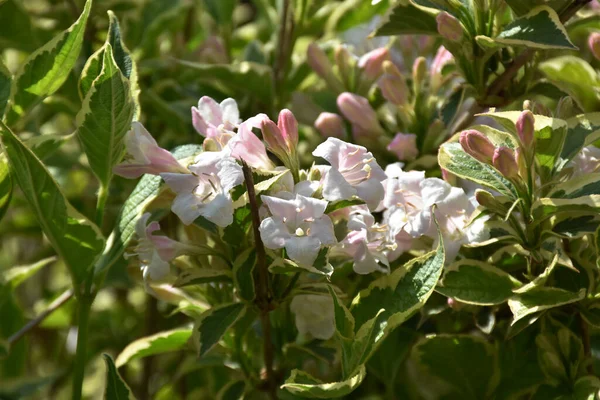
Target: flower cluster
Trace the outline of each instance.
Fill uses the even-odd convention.
[[[201,217],[223,228],[232,224],[235,208],[246,204],[232,198],[234,189],[244,183],[243,162],[258,173],[283,175],[279,184],[261,188],[260,231],[262,242],[273,258],[287,258],[300,268],[311,269],[324,250],[331,258],[352,260],[355,273],[366,274],[375,272],[388,273],[393,262],[405,251],[423,249],[422,237],[438,239],[438,227],[445,240],[449,262],[456,256],[462,244],[479,240],[486,236],[482,219],[470,224],[475,207],[464,191],[436,178],[426,178],[423,171],[403,171],[400,164],[392,164],[384,171],[371,152],[362,146],[348,143],[336,137],[329,137],[314,149],[315,163],[307,170],[300,169],[297,156],[298,126],[293,114],[283,109],[276,124],[263,113],[241,122],[236,102],[229,98],[219,104],[209,97],[203,97],[192,110],[193,126],[204,137],[203,150],[189,165],[182,165],[167,151],[159,147],[141,124],[135,123],[126,140],[128,159],[114,170],[123,177],[136,177],[145,174],[159,175],[175,196],[170,208],[186,226]],[[134,253],[140,258],[146,281],[160,280],[169,274],[169,261],[193,248],[163,236],[154,236],[158,223],[146,224],[150,215],[146,215],[137,223],[139,241]],[[331,336],[334,328],[316,328],[311,309],[305,304],[312,303],[329,310],[330,298],[316,296],[306,296],[307,301],[301,304],[298,296],[292,303],[299,330],[320,338]],[[377,120],[357,109],[347,114],[355,116],[357,123],[376,124]],[[410,145],[395,139],[399,151],[410,151]],[[348,95],[350,104],[355,100],[359,108],[361,100]],[[284,165],[276,167],[275,158]],[[266,150],[275,156],[272,160]]]

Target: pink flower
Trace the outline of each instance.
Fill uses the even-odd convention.
[[[588,45],[593,55],[596,59],[600,60],[600,33],[598,32],[594,32],[592,33],[591,33],[588,39]]]
[[[600,148],[590,145],[591,146],[584,147],[573,159],[570,163],[569,166],[573,168],[573,172],[572,177],[582,176],[583,175],[596,172],[600,172]]]
[[[262,120],[261,127],[263,138],[267,144],[269,151],[276,155],[289,169],[297,169],[298,165],[296,150],[298,143],[298,124],[292,112],[287,109],[283,109],[279,114],[277,125],[268,118]]]
[[[325,142],[319,145],[313,152],[313,156],[323,158],[329,162],[331,166],[329,169],[324,168],[323,189],[323,196],[326,200],[333,201],[347,199],[357,196],[366,202],[369,208],[373,210],[379,205],[384,195],[383,187],[381,182],[386,179],[386,175],[370,152],[364,147],[348,143],[336,138],[328,138]]]
[[[384,132],[378,120],[376,112],[370,105],[367,99],[361,96],[347,92],[338,95],[337,102],[338,107],[346,119],[347,119],[352,123],[353,127],[367,135],[372,136],[376,136]]]
[[[148,132],[141,123],[134,121],[132,124],[132,129],[126,134],[125,141],[126,150],[129,157],[122,163],[113,167],[113,172],[118,175],[127,178],[137,178],[144,174],[150,174],[157,175],[164,172],[181,173],[187,173],[186,169],[178,162],[170,152],[160,147],[154,139]]]
[[[193,126],[199,134],[217,143],[219,151],[224,146],[233,135],[233,131],[239,122],[239,112],[237,104],[235,100],[230,98],[225,99],[219,104],[213,99],[207,96],[203,96],[198,103],[198,107],[191,107]]]
[[[275,166],[268,157],[264,143],[252,132],[252,128],[260,128],[264,122],[269,118],[264,114],[259,114],[253,117],[240,124],[238,131],[227,144],[227,150],[230,151],[230,156],[236,159],[245,161],[251,167],[256,169],[273,170]]]
[[[397,133],[393,140],[387,147],[390,152],[395,153],[399,160],[408,160],[406,161],[414,160],[418,156],[419,152],[416,145],[416,141],[417,137],[413,134],[409,134]]]
[[[336,243],[332,222],[328,216],[324,214],[328,202],[296,194],[295,198],[289,200],[268,196],[261,196],[262,200],[267,206],[272,216],[265,219],[261,222],[260,229],[261,238],[265,246],[270,249],[276,249],[285,248],[290,259],[302,265],[312,265],[316,259],[322,246],[332,245]]]

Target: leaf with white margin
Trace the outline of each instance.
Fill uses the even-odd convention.
[[[596,215],[600,212],[600,195],[592,195],[571,199],[540,198],[533,203],[531,210],[531,214],[534,221],[532,225],[534,227],[540,224],[557,213],[573,213]]]
[[[566,120],[568,127],[566,140],[560,157],[568,161],[572,159],[580,152],[582,148],[600,139],[600,113],[591,113],[583,114],[570,118]]]
[[[31,54],[14,77],[11,90],[10,108],[5,116],[7,124],[12,125],[46,97],[57,91],[66,80],[78,57],[83,43],[85,28],[92,4],[92,0],[87,0],[82,13],[75,23]]]
[[[99,180],[105,191],[113,176],[113,167],[120,162],[125,151],[125,135],[130,130],[135,110],[135,104],[132,97],[129,83],[121,72],[114,59],[111,45],[107,43],[105,47],[102,68],[99,75],[95,78],[84,99],[82,108],[76,117],[77,133],[87,157],[92,170]]]
[[[595,88],[600,84],[600,80],[594,68],[586,61],[581,58],[575,56],[565,55],[545,61],[539,64],[539,68],[544,75],[558,87],[570,95],[584,111],[596,111],[600,105],[600,97]]]
[[[548,196],[551,198],[565,198],[570,199],[592,195],[600,195],[600,173],[589,173],[570,179],[553,187]]]
[[[135,400],[131,390],[120,375],[111,356],[107,354],[103,354],[103,356],[107,369],[104,399],[107,400]]]
[[[364,365],[359,368],[357,373],[348,379],[340,382],[324,383],[305,372],[296,369],[292,370],[291,376],[285,382],[281,387],[293,394],[306,398],[317,398],[321,399],[338,398],[348,395],[358,387],[362,382],[366,375],[366,369]]]
[[[383,315],[387,320],[386,334],[412,316],[416,311],[422,307],[433,292],[442,272],[445,258],[445,252],[442,237],[440,233],[436,249],[412,260],[402,267],[395,270],[389,275],[376,279],[366,289],[361,291],[353,300],[350,310],[355,319],[356,327],[360,328],[366,323],[376,317],[381,309],[385,310]]]
[[[503,27],[503,30],[493,39],[497,42],[513,46],[518,45],[540,49],[563,49],[576,50],[577,48],[570,40],[567,33],[556,12],[551,8],[547,6],[541,6],[533,9],[526,14]]]
[[[180,350],[185,346],[192,334],[192,328],[180,328],[154,334],[150,336],[140,338],[132,342],[125,347],[118,356],[115,362],[117,369],[131,361],[153,355],[176,351]]]
[[[197,348],[199,357],[201,357],[214,347],[230,327],[234,325],[236,321],[242,317],[246,311],[246,306],[242,303],[231,303],[212,308],[205,312],[196,323],[193,330],[193,340]]]
[[[434,12],[427,12],[411,3],[407,3],[396,5],[385,22],[374,32],[374,36],[393,36],[407,34],[411,35],[415,34],[438,35],[437,24]]]
[[[244,300],[250,302],[254,300],[256,296],[255,289],[254,271],[256,263],[256,250],[253,248],[249,248],[236,257],[233,264],[233,280],[239,296]]]
[[[2,139],[2,146],[11,166],[11,172],[33,210],[43,231],[55,250],[67,266],[74,284],[82,282],[88,270],[96,260],[104,247],[105,240],[97,226],[80,213],[69,203],[58,184],[44,165],[4,124],[0,121],[0,132]]]
[[[513,290],[521,285],[507,273],[487,263],[475,260],[467,259],[463,259],[453,263],[445,269],[445,274],[440,283],[435,290],[444,295],[458,300],[465,303],[479,305],[490,305],[501,304],[510,298],[513,294]]]
[[[557,288],[551,287],[542,287],[523,293],[516,295],[507,302],[514,316],[511,326],[521,319],[531,314],[541,311],[580,301],[585,297],[585,289],[582,289],[578,292],[572,292]]]

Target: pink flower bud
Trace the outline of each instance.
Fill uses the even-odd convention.
[[[431,75],[440,75],[443,67],[447,64],[451,63],[454,59],[453,55],[443,46],[440,46],[432,63],[431,68]]]
[[[264,140],[267,144],[268,149],[274,154],[290,169],[297,169],[298,163],[296,150],[298,143],[298,125],[292,111],[285,109],[280,112],[277,125],[267,117],[263,119],[260,126]]]
[[[436,16],[437,27],[439,34],[446,39],[453,42],[457,42],[461,40],[463,36],[463,28],[460,22],[455,17],[450,14],[446,12],[441,12]]]
[[[387,147],[389,151],[396,154],[399,160],[404,160],[409,161],[415,159],[418,155],[419,152],[417,148],[416,141],[417,137],[413,134],[409,134],[397,133],[393,140]]]
[[[419,87],[422,83],[426,75],[427,69],[427,65],[425,57],[418,57],[413,64],[412,71],[413,79],[415,86]]]
[[[493,156],[492,163],[495,168],[505,177],[508,179],[513,179],[517,178],[519,173],[519,169],[515,158],[515,154],[513,150],[507,147],[502,146],[495,149]]]
[[[483,133],[475,130],[466,130],[461,133],[459,141],[464,151],[482,163],[490,163],[494,157],[495,147]]]
[[[378,84],[381,91],[383,97],[390,102],[395,105],[402,105],[407,102],[408,90],[405,80],[402,76],[399,76],[386,73],[380,80]]]
[[[356,127],[361,131],[370,134],[382,133],[383,129],[379,123],[375,110],[370,105],[367,99],[361,96],[347,92],[338,95],[337,102],[338,107],[344,116]]]
[[[588,39],[588,45],[593,55],[596,59],[600,60],[600,33],[596,32],[592,32],[594,33],[591,33]]]
[[[535,120],[534,116],[531,111],[525,109],[520,115],[516,123],[516,127],[517,133],[521,141],[522,145],[526,147],[530,147],[533,143],[535,138],[534,133],[534,126]]]
[[[332,74],[331,64],[327,56],[323,50],[315,43],[311,43],[308,47],[307,52],[307,62],[311,68],[315,71],[316,74],[323,78],[325,78]]]
[[[344,125],[343,119],[337,114],[333,113],[326,112],[322,112],[318,117],[315,123],[315,127],[325,138],[332,137],[343,138],[345,134]]]
[[[383,47],[371,51],[365,54],[359,59],[358,63],[358,67],[362,69],[365,76],[368,78],[373,80],[378,78],[382,74],[383,70],[383,62],[390,60],[390,55],[388,49]]]
[[[298,125],[297,121],[292,112],[288,109],[283,109],[279,114],[277,124],[281,132],[283,140],[289,150],[290,151],[294,151],[298,144]]]

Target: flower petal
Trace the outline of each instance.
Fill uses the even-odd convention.
[[[316,259],[321,247],[321,241],[315,237],[307,236],[292,236],[285,241],[285,248],[290,259],[302,265],[312,265]]]
[[[326,174],[323,180],[323,198],[329,201],[334,201],[348,199],[357,194],[356,189],[349,184],[338,170],[332,167]]]
[[[285,242],[291,236],[287,228],[281,219],[277,217],[268,217],[261,222],[259,229],[264,246],[270,249],[279,249],[285,247]]]
[[[228,194],[217,194],[212,201],[205,203],[199,208],[200,214],[210,221],[221,227],[225,227],[229,225],[233,222],[233,202],[231,198]]]

